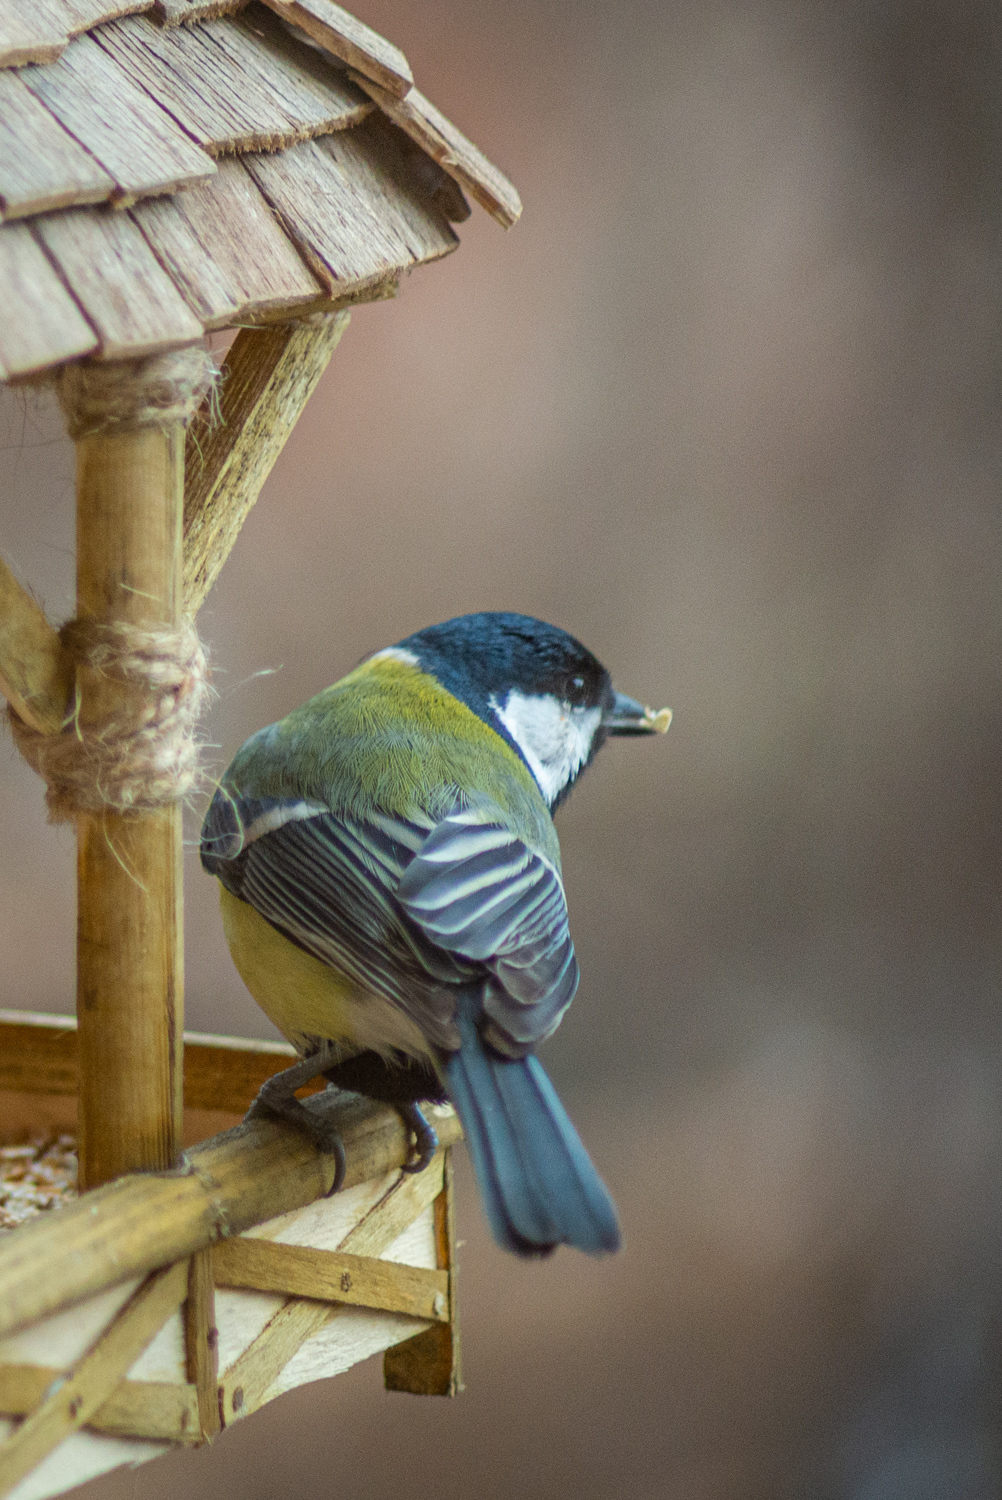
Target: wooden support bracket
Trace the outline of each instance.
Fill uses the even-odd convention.
[[[349,312],[318,315],[304,322],[242,329],[226,357],[227,374],[219,395],[219,423],[212,427],[197,421],[189,430],[186,448],[186,482],[184,516],[184,590],[186,611],[195,615],[219,573],[270,472],[349,323]]]
[[[102,1435],[198,1445],[204,1440],[200,1433],[198,1395],[195,1384],[124,1379],[84,1425]],[[12,1363],[0,1365],[0,1414],[11,1417],[27,1417],[39,1407],[54,1382],[65,1378],[66,1372],[57,1368],[38,1365]]]
[[[0,558],[0,690],[21,719],[31,727],[43,733],[57,733],[65,719],[71,687],[71,676],[58,634],[37,602],[17,580],[5,562]]]

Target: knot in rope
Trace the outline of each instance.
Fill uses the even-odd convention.
[[[63,645],[77,666],[77,695],[61,733],[48,735],[32,729],[9,708],[8,715],[14,741],[22,755],[47,784],[46,800],[51,822],[71,821],[78,813],[108,809],[118,813],[145,812],[179,802],[198,785],[199,750],[194,731],[209,694],[206,655],[190,619],[178,629],[74,618],[59,632]],[[107,718],[91,723],[84,715],[79,682],[88,674],[123,685]]]

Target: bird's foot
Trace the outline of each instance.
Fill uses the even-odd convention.
[[[295,1090],[322,1074],[325,1068],[336,1061],[337,1053],[332,1049],[327,1049],[271,1077],[263,1084],[245,1116],[245,1120],[265,1119],[278,1120],[291,1125],[309,1138],[321,1153],[335,1157],[334,1181],[326,1196],[330,1196],[340,1190],[346,1173],[345,1149],[340,1134],[332,1122],[313,1109],[309,1109],[295,1096]],[[334,1092],[328,1084],[328,1093]]]
[[[402,1170],[407,1173],[417,1173],[423,1171],[431,1162],[438,1149],[439,1143],[437,1133],[428,1121],[419,1106],[415,1103],[396,1105],[396,1107],[405,1124],[413,1134],[416,1157],[404,1164]]]

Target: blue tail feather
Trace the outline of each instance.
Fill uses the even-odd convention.
[[[496,1240],[505,1248],[528,1255],[545,1253],[561,1242],[594,1254],[617,1250],[621,1239],[615,1208],[541,1064],[532,1055],[520,1060],[503,1059],[486,1047],[468,1009],[458,1016],[462,1047],[445,1061],[450,1096],[460,1117],[489,1220]]]

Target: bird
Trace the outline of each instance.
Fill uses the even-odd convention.
[[[671,718],[615,690],[608,671],[575,637],[558,627],[518,613],[481,611],[429,626],[375,653],[341,679],[244,743],[216,787],[200,833],[201,865],[219,881],[224,931],[237,969],[253,997],[303,1060],[266,1082],[248,1114],[289,1120],[338,1157],[337,1187],[344,1170],[343,1146],[293,1092],[312,1078],[394,1105],[413,1134],[413,1155],[404,1170],[423,1170],[438,1144],[421,1104],[450,1101],[459,1115],[490,1227],[499,1246],[525,1256],[544,1256],[562,1243],[597,1256],[620,1247],[616,1208],[534,1051],[556,1029],[575,994],[580,976],[570,931],[554,815],[607,738],[665,732]]]

